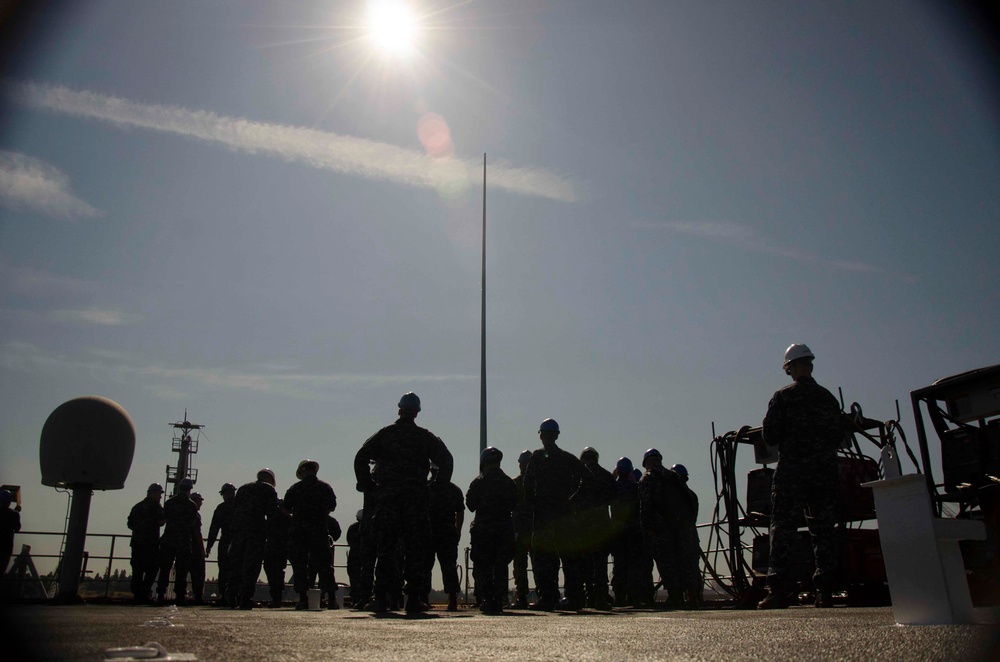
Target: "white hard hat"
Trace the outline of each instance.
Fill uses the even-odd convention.
[[[796,360],[806,358],[811,359],[815,359],[814,355],[807,345],[800,343],[794,343],[787,348],[784,355],[784,359],[783,368],[787,368],[790,363]]]

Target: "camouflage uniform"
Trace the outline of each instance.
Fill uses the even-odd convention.
[[[532,564],[539,600],[550,603],[559,601],[558,576],[560,559],[562,560],[566,597],[572,606],[579,608],[584,604],[583,582],[580,570],[575,508],[572,502],[583,480],[589,473],[575,456],[553,445],[551,451],[543,447],[533,452],[524,476],[526,502],[532,513],[533,522],[532,547]]]
[[[526,601],[530,592],[528,574],[528,558],[531,551],[532,521],[532,514],[525,501],[524,479],[523,475],[518,475],[512,479],[517,495],[517,499],[513,517],[515,536],[513,564],[513,571],[516,600],[522,603]]]
[[[639,504],[638,485],[628,476],[618,476],[615,481],[615,497],[610,506],[613,537],[611,549],[613,557],[613,572],[611,583],[617,606],[639,606],[647,602],[652,584],[651,577],[644,578],[642,572],[645,553],[639,519]]]
[[[416,425],[412,418],[401,417],[397,422],[380,430],[366,441],[356,455],[354,465],[358,490],[366,493],[365,514],[371,513],[376,549],[375,585],[376,599],[387,600],[398,588],[398,577],[395,571],[401,541],[405,552],[403,575],[406,583],[406,594],[419,599],[430,582],[426,559],[430,529],[428,474],[430,462],[439,467],[437,480],[450,482],[453,466],[453,458],[444,443],[429,431]],[[368,466],[370,460],[377,461],[378,479],[377,485]]]
[[[274,516],[277,510],[277,495],[274,487],[265,481],[258,480],[243,485],[238,490],[234,500],[233,525],[234,531],[229,550],[232,571],[227,598],[228,603],[232,606],[249,606],[253,598],[265,553],[266,539],[266,520]]]
[[[292,517],[281,509],[282,502],[278,501],[278,509],[266,521],[266,540],[263,561],[263,569],[268,583],[271,605],[276,606],[281,603],[285,585],[285,570],[287,566],[289,557],[289,535],[292,522]]]
[[[161,600],[165,595],[172,566],[176,564],[174,588],[178,603],[184,603],[187,586],[187,577],[191,560],[194,530],[197,523],[197,506],[189,497],[189,493],[182,491],[167,499],[163,507],[165,525],[159,548],[159,574],[157,582],[157,593]]]
[[[336,507],[337,500],[334,491],[330,485],[314,476],[307,476],[287,489],[284,500],[284,508],[292,513],[289,550],[293,569],[295,590],[302,598],[311,585],[314,573],[318,573],[319,588],[331,595],[336,591],[332,570],[332,557],[329,539],[329,515]]]
[[[649,467],[639,484],[640,520],[647,548],[655,563],[664,586],[668,592],[668,605],[677,606],[682,605],[684,593],[687,588],[683,572],[683,561],[689,553],[691,542],[686,525],[693,517],[690,504],[686,497],[681,477],[671,470],[661,467]]]
[[[460,589],[457,567],[458,549],[461,532],[456,526],[456,516],[465,512],[465,502],[461,489],[453,483],[434,480],[430,484],[431,546],[428,550],[428,577],[433,567],[435,554],[441,571],[444,592],[448,594],[458,593]],[[424,587],[426,594],[430,588],[429,584]]]
[[[836,565],[833,548],[838,474],[837,451],[844,434],[842,419],[837,399],[811,377],[806,376],[776,392],[770,402],[763,423],[763,437],[768,444],[778,445],[780,458],[773,477],[770,533],[770,560],[767,581],[768,588],[784,592],[789,563],[788,554],[803,511],[807,511],[806,521],[811,535],[815,560],[814,584],[818,590],[829,591]]]
[[[615,496],[614,477],[595,460],[587,460],[583,463],[589,474],[581,484],[579,495],[578,515],[583,579],[587,606],[610,608],[610,602],[608,592],[608,559],[612,534],[609,507]]]
[[[217,506],[213,513],[208,535],[207,548],[213,547],[218,539],[217,557],[218,595],[221,597],[226,595],[232,571],[229,553],[229,549],[233,532],[232,518],[236,499],[232,498],[227,501],[225,500]]]
[[[474,579],[480,598],[488,610],[499,610],[506,603],[508,574],[507,569],[514,555],[514,526],[512,513],[516,507],[518,496],[515,484],[498,466],[478,476],[470,485],[465,498],[470,511],[476,514],[470,527],[471,545],[471,558],[473,562]]]
[[[127,520],[128,527],[131,531],[131,567],[132,571],[131,590],[137,601],[148,601],[159,566],[159,547],[160,527],[164,519],[164,511],[158,500],[146,498],[133,506]]]

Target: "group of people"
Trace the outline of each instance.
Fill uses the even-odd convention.
[[[644,473],[634,471],[629,458],[620,459],[613,473],[600,466],[598,451],[585,447],[579,458],[558,447],[559,424],[548,418],[538,428],[542,447],[519,455],[519,474],[512,479],[501,468],[503,452],[490,446],[480,454],[480,471],[465,493],[451,481],[453,459],[442,440],[415,423],[421,400],[409,392],[398,403],[398,421],[374,434],[357,452],[354,464],[358,490],[364,494],[364,507],[348,532],[351,595],[353,604],[379,613],[403,607],[408,612],[426,611],[434,560],[439,562],[449,610],[455,610],[459,585],[456,570],[459,538],[466,508],[475,515],[470,530],[473,574],[477,606],[490,614],[508,607],[540,610],[597,608],[610,610],[613,604],[641,606],[654,602],[653,565],[657,565],[671,606],[699,606],[701,599],[700,552],[696,528],[698,497],[686,486],[687,470],[679,464],[668,470],[659,451],[650,448],[643,457]],[[538,599],[529,606],[528,560],[530,556]],[[614,555],[614,602],[608,590],[608,555]],[[508,567],[514,562],[515,597],[508,602]],[[560,565],[564,574],[565,596],[560,595],[558,576]]]
[[[347,532],[351,596],[354,607],[381,613],[402,608],[411,613],[428,610],[433,562],[439,560],[449,610],[457,610],[457,556],[465,508],[475,514],[469,530],[477,606],[489,614],[516,607],[543,611],[652,605],[655,594],[653,567],[658,571],[670,608],[699,608],[702,600],[701,554],[697,530],[698,498],[687,485],[688,473],[683,465],[664,466],[662,454],[653,447],[643,454],[641,471],[623,456],[611,472],[599,465],[599,451],[587,446],[578,457],[557,446],[561,428],[553,418],[544,420],[538,430],[542,447],[519,454],[519,474],[512,479],[501,468],[503,452],[490,446],[481,453],[479,473],[465,493],[452,482],[453,457],[441,439],[415,423],[422,406],[415,393],[407,393],[398,402],[398,420],[373,434],[355,454],[356,490],[363,493],[364,506]],[[332,487],[317,477],[319,463],[303,459],[283,500],[277,499],[274,471],[261,469],[255,482],[222,487],[223,500],[214,513],[206,547],[201,539],[200,497],[186,478],[178,483],[178,492],[161,507],[162,487],[154,483],[128,516],[132,537],[133,592],[137,603],[151,602],[151,586],[158,571],[157,602],[163,602],[171,566],[175,566],[176,603],[184,605],[188,573],[191,577],[195,604],[203,602],[204,560],[218,539],[219,590],[224,604],[250,610],[262,565],[267,573],[273,606],[280,604],[286,559],[291,561],[299,608],[307,608],[307,590],[317,584],[328,596],[328,608],[337,608],[331,544],[340,537],[340,526],[331,515],[337,504]],[[764,438],[783,454],[772,486],[771,565],[767,579],[769,593],[759,608],[779,608],[786,605],[788,540],[796,527],[794,513],[809,507],[816,559],[817,606],[831,605],[832,535],[837,446],[841,435],[836,399],[811,379],[813,354],[805,345],[793,345],[786,353],[785,370],[795,381],[772,398],[763,426]],[[529,605],[528,558],[533,572],[537,600]],[[508,602],[508,567],[513,563],[514,599]],[[564,576],[564,594],[559,591],[559,567]],[[614,558],[609,592],[608,559]]]
[[[252,609],[258,580],[262,566],[268,579],[272,607],[280,606],[285,585],[285,567],[291,561],[294,587],[300,598],[297,608],[308,609],[308,590],[317,584],[326,594],[329,608],[337,608],[332,543],[341,536],[339,524],[330,514],[336,508],[336,497],[331,486],[318,478],[319,463],[308,459],[300,462],[296,472],[297,482],[288,489],[283,500],[277,497],[274,471],[266,468],[259,471],[255,480],[239,487],[226,482],[220,491],[223,500],[214,511],[206,545],[201,533],[202,520],[199,512],[203,499],[188,478],[178,482],[177,493],[160,506],[164,488],[156,483],[149,486],[146,498],[134,506],[127,520],[131,535],[132,592],[134,604],[163,604],[173,568],[175,605],[186,606],[188,575],[192,582],[193,604],[204,604],[205,559],[218,541],[218,576],[220,604],[234,608]],[[155,601],[151,595],[154,580],[157,588]]]

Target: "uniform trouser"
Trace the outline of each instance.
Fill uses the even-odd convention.
[[[575,521],[572,513],[540,514],[536,513],[532,542],[532,564],[536,587],[540,599],[555,601],[559,600],[558,577],[559,565],[561,559],[565,583],[565,595],[567,599],[582,605],[584,599],[583,586],[580,568],[578,547],[576,543]]]
[[[229,551],[230,541],[228,540],[220,540],[217,552],[217,564],[218,594],[221,598],[226,596],[232,573],[231,568],[231,561]]]
[[[325,530],[314,530],[292,531],[288,552],[293,570],[295,591],[301,595],[312,586],[314,576],[318,575],[318,588],[332,595],[336,590],[332,565],[333,561],[328,534]]]
[[[513,573],[516,597],[526,599],[530,592],[528,574],[528,559],[531,548],[531,534],[529,530],[515,534],[513,561]]]
[[[263,531],[258,532],[251,530],[243,532],[234,538],[230,546],[230,559],[232,566],[232,572],[228,589],[228,596],[232,604],[238,599],[245,602],[252,600],[256,590],[256,586],[264,558],[266,537]]]
[[[670,528],[666,530],[649,533],[646,538],[649,552],[652,557],[664,587],[668,592],[669,598],[673,600],[681,599],[685,586],[683,576],[684,544],[685,532],[674,528]]]
[[[199,552],[193,552],[190,564],[190,571],[193,599],[200,602],[203,598],[206,575],[206,564],[205,557]]]
[[[373,589],[373,578],[376,561],[376,539],[371,517],[367,510],[361,522],[361,543],[349,550],[348,563],[348,572],[351,573],[351,566],[355,569],[354,574],[350,576],[352,602],[356,605],[361,605],[371,597]]]
[[[426,563],[426,552],[429,542],[430,519],[426,492],[415,491],[385,496],[377,501],[374,508],[373,524],[375,529],[377,561],[375,571],[375,591],[378,596],[386,597],[400,589],[398,567],[401,541],[403,550],[402,574],[406,594],[419,597],[430,587],[430,572]]]
[[[506,602],[508,587],[508,567],[514,556],[514,535],[512,529],[500,527],[492,529],[485,527],[478,529],[474,528],[470,530],[471,546],[470,556],[473,563],[473,576],[480,600],[485,603],[495,602],[497,606],[503,606]]]
[[[813,466],[801,467],[779,464],[773,476],[771,522],[769,530],[770,540],[770,555],[767,583],[768,587],[778,590],[787,590],[789,555],[803,512],[811,538],[815,562],[814,585],[817,590],[831,590],[836,563],[833,547],[836,518],[837,480],[836,461]]]
[[[159,551],[157,546],[133,546],[131,550],[131,556],[130,563],[132,572],[131,585],[131,590],[135,598],[148,599],[159,568]]]
[[[428,550],[428,576],[433,569],[434,560],[436,556],[441,572],[444,590],[446,594],[458,593],[460,589],[457,567],[459,539],[457,534],[431,536],[431,545]],[[429,583],[425,588],[425,592],[430,591]]]
[[[191,539],[168,540],[161,541],[159,555],[159,573],[157,581],[157,594],[161,596],[165,595],[169,580],[169,573],[174,565],[175,574],[174,589],[177,599],[184,599],[187,587],[187,577],[191,560]]]
[[[282,598],[285,585],[285,570],[287,566],[286,554],[284,550],[278,551],[265,551],[265,555],[262,563],[269,589],[269,594],[272,602],[280,602]]]
[[[646,600],[649,589],[646,584],[651,584],[651,578],[644,580],[642,571],[643,545],[640,531],[633,529],[629,529],[618,534],[612,546],[613,566],[611,584],[617,603],[621,605],[632,604],[638,604]]]

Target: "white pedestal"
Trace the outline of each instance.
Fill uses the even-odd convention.
[[[895,619],[899,624],[916,625],[975,623],[990,619],[990,610],[973,609],[958,541],[964,539],[982,540],[986,537],[984,525],[980,521],[934,518],[925,478],[921,475],[908,475],[863,484],[873,489],[881,543]]]

